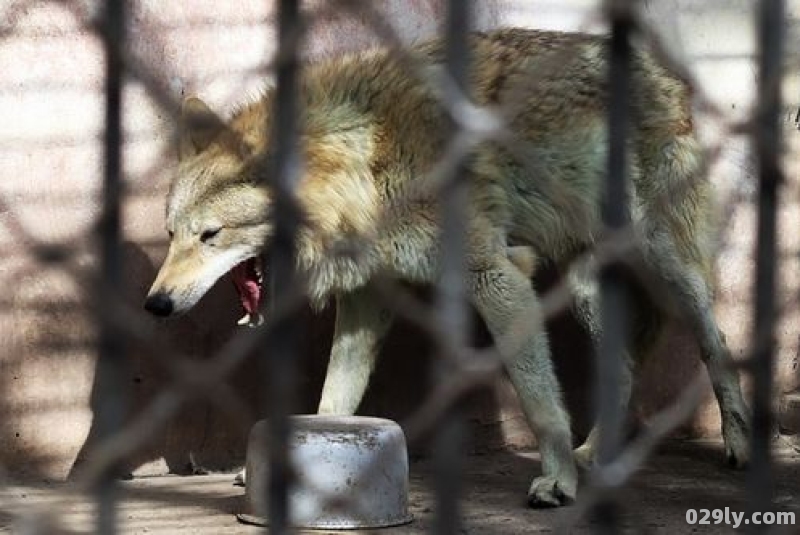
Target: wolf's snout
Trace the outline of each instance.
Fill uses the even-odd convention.
[[[144,308],[151,313],[157,316],[165,317],[172,314],[174,307],[172,299],[168,294],[161,292],[149,296],[145,301]]]

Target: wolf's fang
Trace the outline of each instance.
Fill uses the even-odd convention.
[[[242,318],[237,321],[237,325],[252,327],[256,327],[260,326],[263,322],[263,316],[257,312],[253,313],[248,313],[246,312]]]
[[[251,327],[257,327],[261,325],[264,321],[263,317],[260,313],[256,312],[250,315],[250,321],[248,325]]]

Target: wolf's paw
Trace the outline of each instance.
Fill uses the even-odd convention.
[[[573,450],[573,455],[576,464],[581,470],[588,471],[592,469],[595,459],[595,452],[591,445],[585,443]]]
[[[723,427],[723,436],[725,444],[725,451],[726,461],[729,466],[736,469],[744,469],[749,463],[749,448],[750,426],[749,419],[741,413],[734,413],[728,415],[724,418]]]
[[[556,507],[568,505],[574,502],[576,494],[576,483],[562,480],[554,476],[542,476],[534,479],[528,492],[528,505],[535,508],[541,508]]]

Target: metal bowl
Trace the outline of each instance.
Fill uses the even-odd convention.
[[[412,519],[408,509],[408,464],[405,438],[399,426],[390,420],[368,417],[307,415],[291,417],[292,430],[289,456],[295,480],[289,491],[289,521],[293,526],[302,528],[347,529],[387,527],[409,523]],[[264,525],[268,524],[267,511],[269,501],[268,422],[263,420],[255,424],[250,433],[247,454],[247,476],[246,497],[252,515],[239,515],[242,521]]]

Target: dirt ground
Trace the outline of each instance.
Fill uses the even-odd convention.
[[[747,474],[726,469],[721,463],[722,455],[718,442],[669,442],[618,496],[626,533],[730,533],[734,528],[725,524],[687,525],[686,509],[726,509],[735,512],[749,512],[745,489]],[[200,476],[170,476],[141,478],[121,483],[122,497],[118,518],[121,533],[140,534],[243,534],[264,532],[259,528],[238,523],[234,514],[244,511],[243,489],[233,486],[230,473]],[[581,505],[549,510],[529,510],[523,502],[530,476],[539,471],[538,456],[527,452],[500,452],[492,454],[468,457],[462,498],[463,534],[489,535],[500,534],[566,532],[583,533],[592,531],[592,521],[577,516]],[[17,485],[0,487],[0,533],[93,533],[94,505],[89,497],[72,495],[63,484],[48,483],[37,485]],[[360,533],[418,534],[431,532],[436,508],[431,485],[433,479],[431,460],[420,460],[411,463],[411,511],[416,519],[411,524],[395,528],[367,531]],[[774,511],[792,511],[800,518],[800,454],[796,448],[785,445],[776,452]],[[800,533],[796,525],[783,528],[780,533]],[[311,533],[335,533],[328,531],[316,531]]]

